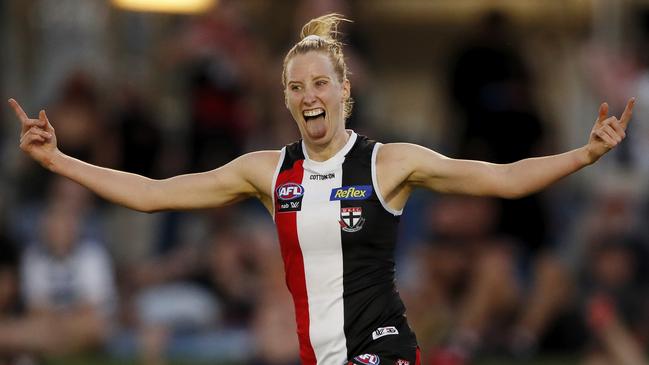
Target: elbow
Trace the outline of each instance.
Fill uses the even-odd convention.
[[[146,213],[150,214],[160,212],[165,210],[162,203],[162,196],[159,192],[155,185],[151,181],[147,181],[142,187],[141,193],[139,194],[138,198],[130,208],[139,212]]]

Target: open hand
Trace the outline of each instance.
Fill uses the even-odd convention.
[[[630,98],[619,120],[616,116],[608,116],[609,107],[605,102],[600,105],[598,117],[592,130],[591,131],[589,141],[587,147],[589,162],[593,163],[606,153],[615,147],[625,138],[627,127],[632,115],[632,111],[635,103],[635,98]]]
[[[38,119],[32,119],[28,117],[17,101],[13,99],[9,99],[8,101],[21,123],[20,148],[31,157],[42,165],[46,167],[57,150],[57,143],[54,129],[48,119],[44,110],[40,111]]]

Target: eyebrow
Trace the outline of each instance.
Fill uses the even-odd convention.
[[[331,79],[331,77],[327,75],[319,75],[312,78],[315,80],[324,79]],[[294,84],[301,84],[304,82],[295,80],[289,80],[287,83],[287,85]]]

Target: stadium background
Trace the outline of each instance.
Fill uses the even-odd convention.
[[[603,292],[613,297],[622,323],[630,318],[629,329],[649,327],[646,293],[647,208],[649,72],[649,2],[639,0],[491,1],[465,0],[276,0],[221,0],[199,15],[130,11],[101,0],[6,0],[0,3],[2,54],[0,58],[1,96],[17,98],[31,116],[47,108],[62,150],[90,162],[159,178],[214,168],[243,153],[261,149],[275,149],[299,137],[284,104],[280,79],[282,58],[307,19],[335,10],[355,21],[343,27],[355,106],[349,127],[382,141],[407,141],[421,144],[448,155],[502,162],[575,148],[586,142],[600,101],[608,101],[612,112],[619,115],[628,96],[639,98],[627,141],[595,165],[568,178],[531,199],[515,203],[417,193],[406,208],[398,257],[399,284],[424,348],[442,346],[455,328],[464,294],[476,279],[471,272],[491,254],[473,246],[498,240],[514,283],[520,304],[508,310],[506,320],[485,324],[485,338],[506,338],[534,292],[533,264],[540,257],[550,257],[560,272],[554,278],[568,285],[550,296],[563,303],[545,323],[531,361],[550,364],[582,362],[594,344],[604,348],[590,324],[592,297]],[[115,207],[67,186],[23,156],[18,147],[18,124],[4,103],[0,107],[0,230],[3,264],[18,269],[23,248],[43,240],[41,222],[56,198],[78,201],[80,234],[108,248],[115,275],[114,330],[103,348],[51,362],[135,362],[148,350],[153,358],[182,363],[288,363],[296,354],[292,306],[283,282],[280,257],[271,220],[256,201],[211,211],[146,215]],[[501,340],[483,344],[479,360],[518,363]],[[25,315],[19,291],[4,299],[0,320]],[[428,284],[438,276],[453,276],[446,294]],[[438,257],[460,260],[446,268]],[[485,261],[497,271],[501,261]]]

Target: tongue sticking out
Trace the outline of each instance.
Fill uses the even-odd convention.
[[[306,124],[306,128],[307,132],[311,138],[315,138],[316,139],[324,137],[326,133],[326,121],[323,115],[316,118],[308,120]]]

